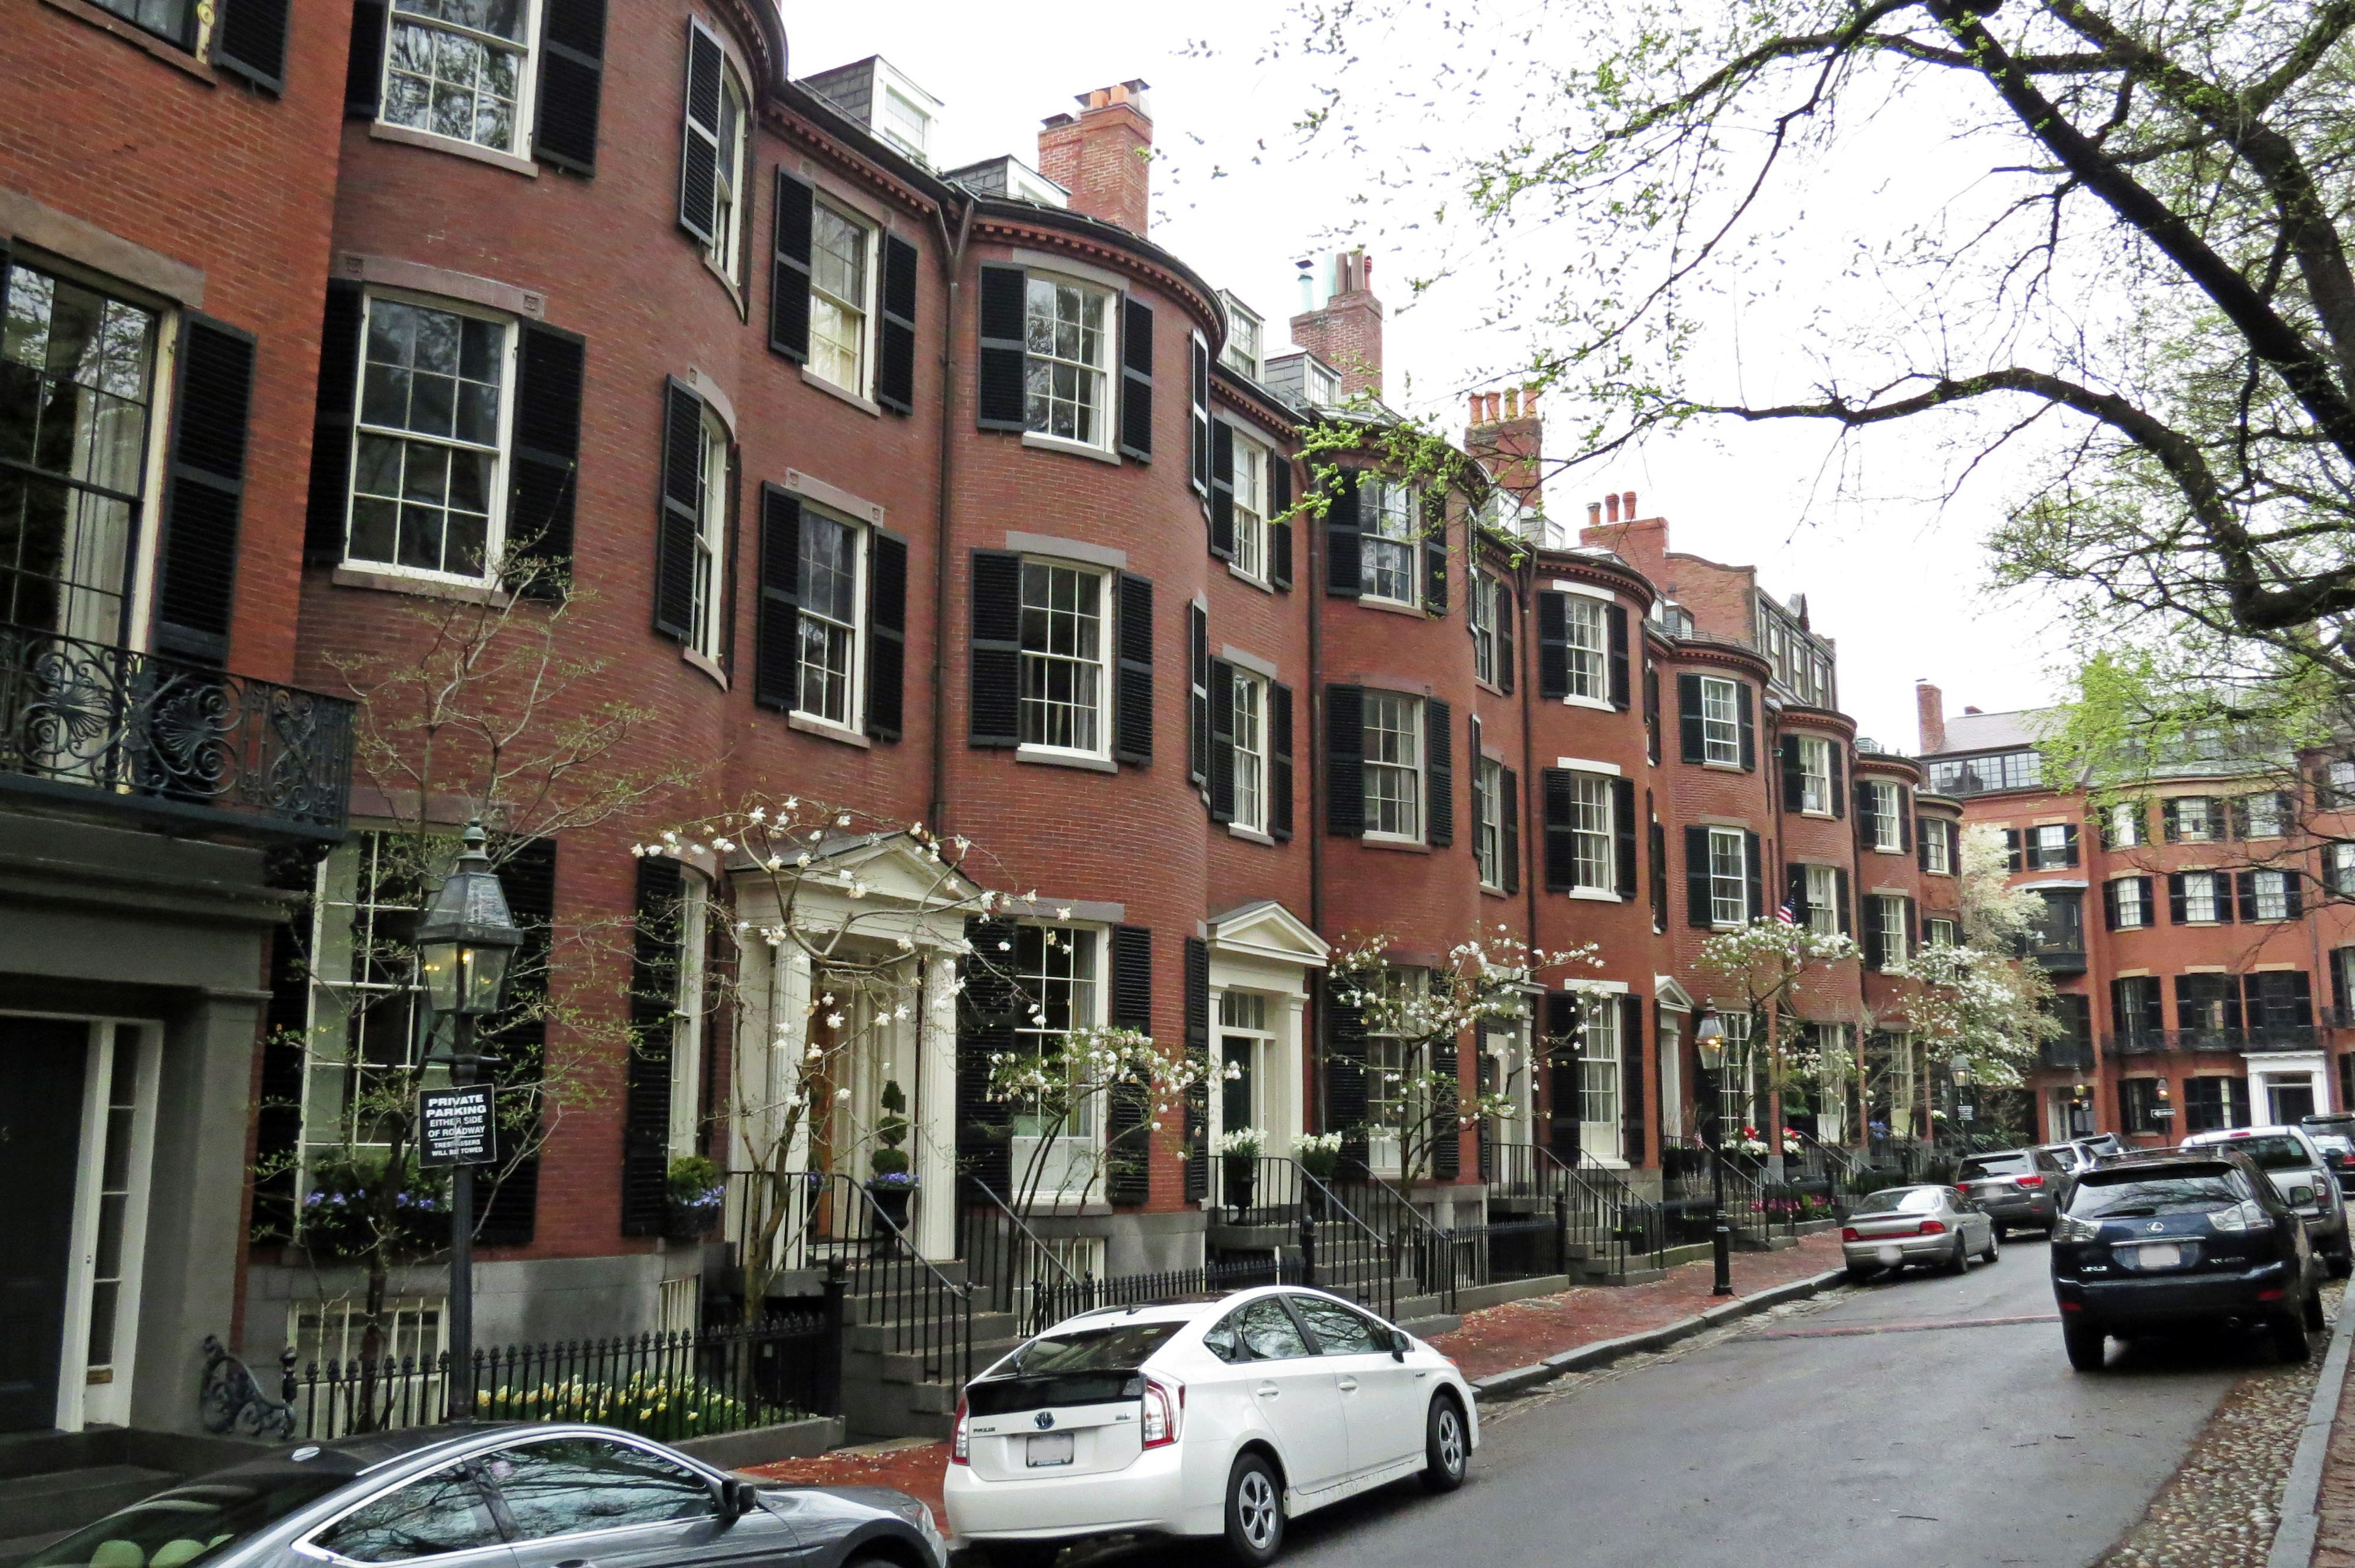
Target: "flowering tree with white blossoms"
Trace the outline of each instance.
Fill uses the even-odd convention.
[[[1891,972],[1915,984],[1905,1007],[1910,1029],[1929,1046],[1932,1059],[1966,1058],[1978,1083],[1993,1088],[2017,1088],[2040,1043],[2063,1035],[2066,1027],[2050,1011],[2054,987],[2041,965],[2022,955],[2045,909],[2038,893],[2009,884],[2009,849],[1999,828],[1972,824],[1962,835],[1958,870],[1960,942],[1924,945]]]
[[[1182,1125],[1185,1100],[1210,1080],[1210,1070],[1201,1057],[1165,1051],[1148,1034],[1126,1028],[1086,1027],[1050,1036],[1040,1051],[993,1052],[988,1064],[988,1093],[991,1100],[1010,1104],[1035,1131],[1007,1200],[1014,1212],[1028,1219],[1042,1205],[1084,1204],[1101,1179],[1149,1160],[1152,1140],[1175,1120]],[[1101,1119],[1107,1128],[1102,1139],[1063,1137],[1064,1129],[1095,1125]],[[1141,1112],[1122,1125],[1101,1114],[1122,1101]],[[1240,1070],[1230,1065],[1225,1076],[1236,1076]]]
[[[1497,1062],[1490,1090],[1465,1101],[1450,1054],[1467,1031],[1479,1040],[1484,1024],[1520,1021],[1527,1014],[1529,995],[1545,989],[1547,975],[1602,965],[1594,944],[1556,952],[1529,946],[1500,924],[1451,948],[1439,965],[1398,965],[1387,956],[1392,941],[1380,934],[1347,942],[1333,952],[1328,971],[1336,1000],[1359,1010],[1368,1037],[1385,1037],[1398,1041],[1398,1064],[1380,1068],[1380,1094],[1369,1094],[1369,1131],[1383,1133],[1398,1144],[1401,1181],[1412,1182],[1429,1173],[1440,1142],[1485,1117],[1512,1115],[1519,1106],[1518,1081],[1529,1071],[1533,1051],[1517,1051],[1505,1040],[1480,1040]],[[1564,990],[1600,996],[1601,988],[1582,978],[1564,978]]]
[[[1807,1003],[1807,981],[1811,976],[1828,976],[1834,966],[1860,958],[1860,947],[1848,935],[1817,931],[1808,925],[1764,919],[1710,936],[1700,947],[1699,966],[1710,979],[1710,1001],[1721,1010],[1750,1018],[1750,1049],[1763,1053],[1774,1110],[1764,1143],[1770,1152],[1785,1142],[1779,1110],[1781,1094],[1794,1082],[1822,1083],[1843,1078],[1852,1067],[1843,1048],[1824,1049],[1817,1035],[1803,1029],[1802,1012]]]

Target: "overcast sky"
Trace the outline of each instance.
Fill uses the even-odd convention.
[[[1391,305],[1384,362],[1389,400],[1442,418],[1460,433],[1466,389],[1499,362],[1497,338],[1473,330],[1492,285],[1469,264],[1402,311],[1404,278],[1432,273],[1440,245],[1464,246],[1465,225],[1415,227],[1400,214],[1436,211],[1455,191],[1410,189],[1369,205],[1366,170],[1401,124],[1305,144],[1298,126],[1328,68],[1300,57],[1289,12],[1264,0],[1195,0],[1184,6],[1126,6],[1087,14],[1085,26],[1022,26],[994,7],[906,0],[890,8],[785,6],[793,76],[801,77],[879,52],[945,103],[933,150],[942,167],[1011,152],[1035,165],[1038,123],[1090,89],[1139,77],[1148,82],[1156,135],[1154,239],[1268,317],[1272,349],[1285,342],[1284,320],[1300,308],[1295,261],[1328,248],[1352,225],[1381,230],[1369,243],[1375,291]],[[1841,448],[1815,429],[1779,424],[1688,433],[1549,485],[1548,512],[1574,519],[1604,491],[1638,490],[1643,515],[1668,517],[1673,547],[1730,563],[1755,564],[1769,592],[1807,594],[1814,628],[1838,640],[1841,705],[1890,750],[1915,749],[1914,679],[1943,686],[1951,711],[1968,704],[1992,711],[2050,700],[2061,644],[2047,607],[1987,596],[1981,541],[2014,481],[1998,463],[1947,496],[1931,432],[1881,432]],[[1865,138],[1866,176],[1811,198],[1847,205],[1849,222],[1897,203],[1917,211],[1966,195],[1976,165],[1943,143],[1913,147],[1881,125]],[[1716,364],[1749,383],[1771,365],[1801,365],[1808,350],[1803,308],[1768,305],[1719,325]],[[1412,104],[1437,67],[1415,40],[1362,38],[1359,79],[1392,81],[1397,102]],[[1503,136],[1502,113],[1466,95],[1465,113],[1428,126],[1427,144]]]

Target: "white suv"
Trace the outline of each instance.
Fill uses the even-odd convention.
[[[971,1381],[957,1413],[943,1496],[952,1532],[1001,1566],[1040,1563],[1081,1537],[1135,1532],[1224,1538],[1235,1558],[1256,1568],[1279,1553],[1287,1518],[1411,1476],[1436,1493],[1459,1487],[1479,1435],[1473,1392],[1450,1358],[1348,1302],[1314,1289],[1281,1286],[1238,1292],[1216,1302],[1096,1310],[1064,1321],[1033,1339]]]

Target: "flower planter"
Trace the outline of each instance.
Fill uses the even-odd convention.
[[[876,1257],[896,1256],[899,1235],[908,1230],[910,1222],[909,1210],[917,1187],[913,1181],[870,1179],[865,1186],[885,1224],[879,1224],[872,1239],[871,1253]]]
[[[1255,1192],[1257,1160],[1253,1156],[1231,1154],[1223,1157],[1222,1189],[1226,1202],[1235,1212],[1239,1222],[1243,1212],[1252,1206]]]
[[[687,1203],[672,1200],[666,1206],[665,1235],[674,1241],[692,1242],[708,1239],[717,1223],[721,1211],[720,1203]]]

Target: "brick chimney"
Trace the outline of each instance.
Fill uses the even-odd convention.
[[[1942,688],[1926,681],[1917,679],[1916,686],[1919,740],[1919,755],[1929,755],[1943,752],[1947,744]]]
[[[1149,158],[1153,126],[1146,109],[1146,81],[1134,80],[1079,95],[1080,113],[1054,115],[1044,122],[1039,138],[1039,171],[1066,188],[1071,209],[1117,224],[1141,237],[1146,233],[1149,219]]]
[[[1471,395],[1471,411],[1464,440],[1465,449],[1496,481],[1530,510],[1542,511],[1541,422],[1538,411],[1539,389],[1532,388]]]
[[[1383,307],[1370,291],[1370,261],[1360,249],[1334,256],[1332,289],[1322,307],[1308,309],[1290,319],[1292,343],[1320,357],[1339,370],[1345,398],[1362,391],[1380,396]]]

